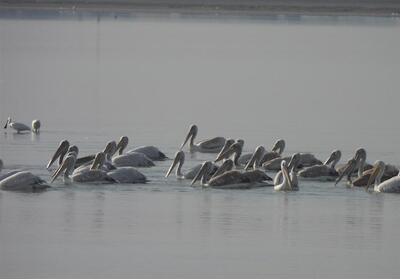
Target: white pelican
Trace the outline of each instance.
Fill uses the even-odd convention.
[[[281,163],[281,169],[283,176],[282,182],[278,184],[276,183],[274,183],[274,190],[279,191],[289,191],[298,190],[293,188],[292,181],[289,175],[286,161],[284,159]],[[274,180],[278,180],[280,179],[276,179]]]
[[[194,140],[197,135],[198,131],[198,127],[195,125],[191,125],[188,133],[183,143],[180,148],[181,151],[182,149],[188,141],[190,138],[189,146],[190,152],[214,153],[216,153],[220,152],[224,145],[226,141],[224,137],[217,137],[210,139],[199,141],[201,142],[194,143]]]
[[[329,157],[325,162],[323,165],[316,165],[308,167],[303,169],[298,173],[299,177],[316,180],[325,181],[335,181],[335,180],[339,175],[335,168],[336,165],[339,161],[341,157],[341,151],[339,150],[334,150]]]
[[[201,185],[207,187],[217,188],[222,189],[247,189],[257,187],[272,186],[265,181],[269,180],[273,180],[268,176],[263,171],[257,170],[242,172],[237,171],[233,170],[225,172],[223,174],[210,178],[210,173],[212,165],[212,162],[206,161],[202,166],[198,173],[191,183],[192,186],[197,180],[201,178]]]
[[[8,176],[0,181],[0,188],[4,190],[25,191],[35,191],[42,190],[51,187],[45,184],[46,182],[39,177],[27,171],[19,171],[9,176]]]
[[[355,154],[353,158],[348,161],[346,165],[339,169],[339,177],[335,180],[335,186],[345,176],[347,176],[347,180],[349,185],[352,185],[352,180],[351,178],[354,172],[358,169],[358,175],[356,176],[361,177],[363,174],[364,168],[366,161],[366,153],[365,149],[361,148],[357,149]]]
[[[239,139],[237,141],[228,148],[227,149],[224,153],[220,154],[219,155],[214,161],[215,162],[221,161],[221,160],[230,158],[233,154],[233,160],[235,167],[240,167],[240,163],[238,161],[242,153],[244,142],[243,140]]]
[[[293,154],[287,166],[287,168],[289,172],[289,177],[291,181],[292,186],[292,190],[298,190],[298,181],[297,174],[298,166],[300,162],[300,153],[296,153],[294,154]],[[275,175],[274,180],[274,185],[282,184],[283,180],[282,163],[281,165],[281,170]]]
[[[376,161],[374,165],[373,170],[366,187],[366,190],[368,190],[372,182],[375,181],[374,187],[374,191],[377,192],[396,193],[400,193],[400,176],[396,176],[389,179],[383,182],[381,182],[381,180],[385,170],[385,166],[384,162],[380,161]]]
[[[152,146],[141,146],[126,152],[127,154],[134,153],[141,153],[145,154],[148,158],[154,161],[159,161],[167,159],[168,157],[156,147]],[[117,150],[119,155],[122,155],[124,151],[128,144],[129,140],[127,136],[122,136],[119,141],[117,145]]]
[[[62,173],[64,172],[64,182],[69,183],[72,177],[72,181],[80,183],[92,183],[96,184],[111,183],[117,182],[112,178],[104,171],[97,169],[95,164],[97,161],[97,157],[92,168],[86,171],[80,171],[76,173],[73,173],[76,161],[77,153],[71,151],[66,157],[61,165],[54,173],[51,178],[51,183]],[[100,157],[101,152],[97,155]]]
[[[307,153],[299,153],[300,158],[299,167],[300,168],[307,167],[315,165],[322,164],[322,162],[316,158],[313,154]],[[283,160],[288,161],[292,158],[290,157],[285,157],[283,158],[276,158],[266,162],[262,165],[266,170],[275,171],[279,171],[281,168],[281,163]]]
[[[9,126],[15,130],[19,133],[25,131],[30,131],[31,129],[30,127],[22,123],[14,122],[13,123],[11,117],[8,117],[7,121],[4,127],[4,129],[7,129],[8,125]]]
[[[41,123],[40,120],[39,120],[36,119],[32,121],[32,132],[36,133],[36,134],[40,132]]]
[[[168,177],[176,166],[177,166],[176,171],[176,177],[179,179],[193,179],[199,171],[202,165],[203,164],[199,164],[188,170],[185,174],[183,173],[182,172],[182,167],[185,161],[185,155],[183,151],[178,151],[176,154],[174,159],[172,163],[165,176],[166,177]],[[218,168],[218,166],[214,164],[213,165],[212,174],[216,172]]]
[[[50,160],[47,165],[46,168],[49,169],[54,162],[59,158],[59,163],[58,165],[60,166],[62,162],[65,155],[68,151],[70,145],[68,141],[66,140],[62,140],[64,141],[61,141],[58,148],[51,159]]]

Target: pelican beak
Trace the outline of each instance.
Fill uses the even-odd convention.
[[[192,129],[190,129],[184,141],[180,147],[179,150],[182,150],[184,146],[185,146],[188,141],[194,134]]]
[[[70,164],[70,158],[72,157],[68,157],[63,163],[63,164],[58,167],[51,177],[52,178],[50,182],[51,183],[53,183],[56,178],[65,170],[67,169]]]
[[[220,160],[226,159],[233,155],[234,153],[238,152],[238,148],[239,148],[237,144],[233,144],[224,152],[219,154],[215,160],[213,161],[215,162],[222,161]]]
[[[90,168],[91,170],[100,169],[104,162],[105,158],[105,154],[102,152],[98,152],[100,153],[97,153],[95,158],[93,162],[91,167]]]
[[[165,176],[166,179],[171,173],[176,166],[181,160],[181,158],[180,153],[184,153],[182,151],[178,151],[176,154],[176,155],[172,163]]]
[[[127,147],[128,143],[128,137],[124,136],[122,137],[121,137],[116,147],[116,153],[117,151],[120,156],[122,154],[124,149]]]
[[[379,170],[378,166],[374,166],[372,170],[372,172],[369,179],[365,189],[367,190],[365,191],[368,191],[370,186],[371,186],[371,185],[375,180],[379,172]]]
[[[290,189],[291,191],[293,188],[292,182],[291,180],[288,172],[288,168],[286,167],[285,166],[282,170],[282,172],[285,177],[285,178],[288,182]]]
[[[352,159],[346,164],[345,168],[338,178],[337,178],[335,182],[335,186],[339,183],[344,176],[347,175],[351,174],[351,173],[354,169],[356,162],[356,160]]]
[[[196,175],[192,181],[190,185],[193,186],[197,180],[201,178],[205,175],[208,170],[208,165],[206,161],[202,166],[199,171]]]
[[[8,125],[8,119],[4,127],[4,129],[7,129]]]
[[[59,162],[61,166],[62,160],[64,156],[67,152],[69,147],[69,142],[65,140],[61,142],[58,148],[49,162],[46,167],[48,170],[52,164],[56,161],[58,157],[60,157],[60,161]]]
[[[260,147],[257,147],[251,158],[244,168],[246,171],[254,167],[255,170],[257,167],[265,151],[265,150],[262,146],[258,146]]]
[[[233,165],[234,165],[233,161],[229,159],[230,160],[225,160],[223,163],[212,176],[212,178],[216,177],[224,173],[233,169]]]

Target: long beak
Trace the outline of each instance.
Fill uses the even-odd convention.
[[[334,161],[335,157],[335,153],[332,153],[328,159],[324,162],[324,165],[328,165]]]
[[[244,169],[247,170],[251,169],[252,167],[256,168],[258,163],[259,163],[263,154],[265,150],[263,148],[259,147],[258,147],[253,154],[251,158],[247,164],[246,165]]]
[[[199,171],[196,175],[192,181],[190,185],[193,186],[197,180],[204,176],[208,170],[208,168],[207,163],[203,163],[203,164]]]
[[[282,170],[282,172],[285,177],[285,178],[288,182],[290,188],[292,191],[293,185],[292,187],[292,182],[288,173],[288,171],[287,167],[284,167]]]
[[[368,190],[371,185],[375,180],[379,172],[379,169],[376,165],[373,169],[367,184],[365,189],[366,189],[367,192]]]
[[[186,143],[187,143],[191,136],[193,136],[192,130],[190,130],[187,135],[184,141],[180,147],[179,150],[182,150]]]
[[[215,162],[221,161],[222,159],[226,159],[230,157],[235,153],[237,152],[237,146],[238,145],[234,144],[230,146],[225,152],[221,153],[217,157],[214,161]]]
[[[68,168],[71,163],[71,159],[73,158],[69,157],[67,158],[66,158],[61,166],[59,166],[59,168],[55,171],[51,177],[52,178],[50,182],[51,183],[53,183],[56,178],[65,170]]]
[[[223,162],[223,163],[212,176],[212,178],[217,177],[217,176],[222,174],[233,169],[233,166],[234,164],[232,160],[227,160]]]
[[[339,183],[344,176],[347,175],[351,174],[351,173],[354,169],[356,162],[354,159],[351,159],[347,164],[345,167],[345,168],[338,178],[337,178],[335,182],[335,186]]]
[[[4,127],[4,129],[7,129],[8,125],[8,119]]]
[[[52,164],[56,161],[59,156],[60,158],[60,165],[61,165],[63,157],[67,150],[69,146],[69,143],[65,141],[63,142],[62,142],[47,165],[46,168],[49,169]]]
[[[171,173],[176,166],[179,162],[180,161],[179,158],[179,153],[177,153],[172,163],[165,176],[167,178]]]
[[[90,169],[93,170],[101,168],[102,164],[103,165],[105,157],[105,154],[102,152],[98,152],[100,153],[97,153],[95,158]]]

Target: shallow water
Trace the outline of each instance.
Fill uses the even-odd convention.
[[[0,19],[0,116],[3,121],[10,115],[17,121],[28,123],[35,118],[41,119],[43,127],[40,135],[18,135],[9,130],[0,134],[0,156],[6,164],[4,172],[16,168],[26,168],[48,180],[49,174],[44,167],[59,141],[65,138],[79,146],[82,155],[98,151],[110,140],[127,134],[131,140],[130,147],[153,143],[172,157],[182,140],[189,124],[193,122],[199,124],[199,138],[220,135],[245,139],[247,152],[260,143],[270,148],[277,138],[286,138],[288,154],[297,151],[312,151],[323,160],[333,148],[341,148],[344,162],[359,145],[368,150],[368,161],[379,159],[398,165],[400,154],[397,148],[400,136],[396,128],[400,63],[400,23],[395,19],[349,18],[337,21],[331,18],[305,19],[294,22],[285,20],[232,21],[228,20],[128,19],[58,17],[49,19]],[[54,184],[54,189],[41,193],[0,192],[0,270],[3,278],[108,278],[113,277],[166,278],[294,278],[370,278],[374,277],[397,278],[400,219],[398,212],[400,200],[397,195],[368,194],[361,189],[350,189],[342,185],[302,181],[297,193],[276,193],[270,188],[241,191],[191,188],[185,183],[163,177],[171,161],[165,161],[150,169],[140,169],[152,181],[145,185],[95,186]],[[184,169],[213,156],[205,154],[196,154],[187,158]]]

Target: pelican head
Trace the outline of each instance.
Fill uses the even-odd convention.
[[[287,162],[284,159],[281,163],[281,169],[284,179],[285,181],[286,179],[287,185],[288,185],[290,190],[292,189],[292,183],[290,179],[288,168]]]
[[[212,168],[213,165],[211,161],[207,161],[203,163],[199,171],[194,178],[191,183],[191,186],[193,186],[196,181],[201,178],[201,184],[204,185],[206,184],[209,178]]]
[[[351,181],[350,178],[354,170],[356,169],[357,165],[357,160],[353,158],[351,159],[350,159],[344,167],[344,169],[335,182],[335,186],[340,182],[343,177],[347,175],[349,181]]]
[[[335,168],[336,164],[340,161],[341,157],[341,151],[339,150],[334,150],[331,154],[329,158],[324,162],[324,165],[329,166],[327,165],[332,164],[331,168]]]
[[[216,161],[219,157],[220,158],[221,155],[231,147],[231,145],[235,143],[235,140],[230,138],[231,139],[228,139],[226,140],[224,145],[220,152],[218,154],[216,158],[217,158]]]
[[[172,163],[165,176],[166,177],[168,177],[176,166],[178,165],[177,172],[176,170],[176,174],[178,177],[182,176],[181,173],[181,168],[184,163],[185,159],[185,157],[184,152],[180,150],[175,155],[175,157]]]
[[[76,158],[79,153],[79,148],[75,145],[73,145],[69,147],[68,150],[67,154],[73,154],[71,153],[75,154]]]
[[[54,182],[54,181],[60,174],[64,172],[64,179],[70,178],[69,177],[69,175],[71,175],[74,169],[75,164],[76,160],[76,154],[75,152],[71,152],[65,159],[56,171],[55,171],[51,177],[51,179],[50,183]]]
[[[129,140],[127,136],[122,136],[119,141],[116,147],[116,151],[117,151],[119,155],[121,155],[126,147],[127,147]]]
[[[292,171],[296,172],[296,170],[299,165],[301,160],[300,153],[297,153],[293,154],[290,161],[289,160],[288,168],[291,172]]]
[[[357,162],[358,172],[358,176],[361,177],[364,170],[364,168],[366,161],[367,153],[366,155],[366,150],[363,148],[358,148],[356,151],[354,158]]]
[[[70,144],[69,143],[67,140],[62,140],[64,141],[61,141],[58,148],[51,159],[50,160],[46,167],[48,170],[52,164],[59,158],[59,164],[60,166],[66,153],[68,152]]]
[[[247,170],[248,170],[252,167],[255,169],[260,166],[260,163],[263,156],[265,152],[265,148],[262,146],[258,146],[255,150],[252,156],[249,161],[246,165],[244,169]]]
[[[197,125],[193,124],[190,127],[189,131],[183,143],[180,148],[181,151],[182,149],[188,141],[190,138],[190,146],[193,146],[194,142],[194,138],[196,137],[198,132],[198,128]]]
[[[279,141],[276,141],[272,149],[272,151],[278,153],[280,155],[282,154],[285,148],[285,140],[281,139],[277,140]]]
[[[102,151],[105,153],[107,161],[108,160],[110,160],[112,156],[116,153],[117,149],[117,145],[115,141],[111,141],[109,142],[108,142],[104,150]]]
[[[11,123],[11,120],[12,122],[10,115],[7,119],[6,123],[4,127],[4,129],[7,129],[9,123]]]
[[[375,162],[370,177],[366,186],[366,188],[367,192],[369,188],[373,181],[375,181],[375,185],[379,185],[381,182],[381,180],[385,170],[385,163],[382,161],[379,160]]]
[[[103,165],[105,161],[105,156],[104,152],[101,152],[97,153],[93,162],[90,168],[91,170],[100,169]]]
[[[224,159],[228,159],[230,157],[234,154],[234,162],[237,167],[238,163],[238,160],[242,152],[244,141],[240,139],[233,144],[223,153],[218,156],[214,161],[215,163]]]

